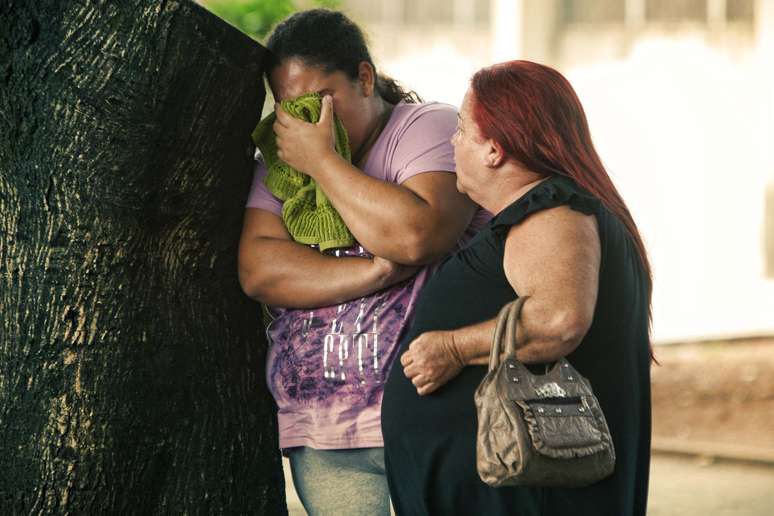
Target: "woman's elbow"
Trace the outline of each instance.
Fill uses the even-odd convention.
[[[256,301],[263,302],[263,297],[265,293],[265,283],[260,276],[254,271],[239,267],[238,272],[238,277],[240,286],[245,295]]]
[[[557,355],[562,356],[566,356],[573,352],[580,344],[588,332],[592,322],[592,318],[578,310],[566,309],[568,310],[561,310],[555,313],[550,324],[550,332]]]
[[[404,246],[403,255],[403,259],[399,261],[404,265],[410,266],[419,267],[431,264],[438,260],[431,250],[421,246]]]
[[[400,263],[412,266],[421,266],[433,264],[441,260],[450,249],[443,248],[432,235],[429,235],[425,232],[417,230],[400,238],[403,259]]]

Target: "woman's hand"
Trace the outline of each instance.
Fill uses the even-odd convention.
[[[417,389],[417,393],[422,396],[431,393],[446,383],[457,375],[465,365],[461,355],[455,344],[452,331],[431,331],[422,334],[411,342],[407,351],[401,356],[400,361],[404,369],[404,374],[410,379]]]
[[[418,271],[419,267],[399,264],[377,256],[373,256],[372,261],[376,274],[377,282],[381,288],[386,288],[405,280],[411,277]]]
[[[335,151],[332,98],[326,95],[323,99],[320,118],[317,123],[311,123],[300,120],[285,112],[279,104],[275,104],[275,112],[276,118],[273,128],[276,135],[276,141],[278,148],[278,157],[292,167],[314,178],[317,168],[328,159],[338,157]]]

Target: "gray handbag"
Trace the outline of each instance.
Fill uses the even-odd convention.
[[[534,375],[515,358],[517,321],[525,297],[504,306],[499,315],[491,351],[488,372],[475,392],[475,402],[478,416],[477,467],[480,478],[491,486],[517,485],[530,486],[584,487],[609,476],[614,471],[615,451],[606,421],[588,380],[579,374],[565,358],[560,359],[543,375]],[[500,362],[503,339],[506,358]]]

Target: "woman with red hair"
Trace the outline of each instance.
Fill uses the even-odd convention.
[[[382,415],[388,482],[397,514],[570,515],[613,516],[646,514],[650,437],[650,346],[649,331],[651,276],[644,245],[631,215],[594,150],[583,108],[569,82],[555,69],[527,61],[511,61],[477,71],[462,104],[457,132],[453,138],[457,171],[457,188],[494,215],[490,223],[462,249],[443,262],[419,298],[412,326],[401,339],[400,362],[392,370],[385,388]],[[497,314],[502,306],[518,297],[526,297],[519,321],[517,359],[527,364],[544,364],[565,357],[590,381],[606,417],[617,453],[614,474],[586,488],[490,487],[479,479],[476,468],[476,416],[473,394],[485,374]]]

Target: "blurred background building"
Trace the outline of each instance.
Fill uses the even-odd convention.
[[[598,151],[638,222],[648,247],[654,270],[654,336],[657,342],[774,334],[774,0],[342,0],[323,2],[349,13],[367,32],[377,67],[428,99],[459,105],[471,74],[485,65],[512,59],[528,59],[552,65],[568,76],[584,105]],[[293,8],[309,7],[319,2],[299,2]]]

